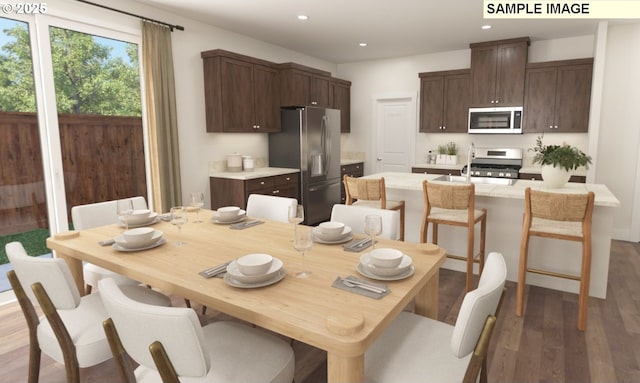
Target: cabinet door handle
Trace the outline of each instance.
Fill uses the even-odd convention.
[[[311,105],[317,105],[318,104],[317,101],[313,101],[312,100]]]
[[[260,184],[263,185],[266,183],[263,181],[261,181]]]

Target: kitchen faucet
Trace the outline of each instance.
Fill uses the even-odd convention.
[[[471,174],[470,170],[472,157],[475,155],[475,146],[473,142],[471,142],[468,151],[467,159],[466,176],[466,182],[469,183],[471,182]]]

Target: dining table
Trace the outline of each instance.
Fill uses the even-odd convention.
[[[47,239],[47,246],[54,251],[55,256],[66,260],[80,291],[83,291],[82,261],[89,262],[134,279],[166,293],[183,297],[229,315],[323,350],[327,352],[327,382],[364,382],[364,353],[401,311],[413,302],[415,313],[433,318],[437,318],[439,270],[445,259],[445,251],[433,244],[418,244],[380,238],[376,238],[375,246],[398,249],[411,258],[413,272],[404,279],[378,280],[372,279],[359,272],[360,259],[370,248],[358,252],[345,250],[342,244],[315,243],[304,255],[304,268],[312,272],[308,278],[299,278],[295,275],[303,268],[302,255],[293,247],[294,224],[260,219],[261,224],[238,230],[211,220],[212,211],[203,209],[199,217],[207,217],[200,223],[189,222],[179,229],[167,221],[159,220],[150,226],[163,233],[163,244],[142,251],[120,251],[114,246],[100,246],[99,241],[116,238],[126,229],[118,223],[85,230],[59,233]],[[266,253],[282,261],[286,275],[276,283],[254,288],[236,287],[225,278],[204,278],[199,272],[250,253]],[[345,278],[350,276],[384,285],[390,290],[386,295],[376,298],[334,287],[337,277]],[[354,233],[355,240],[366,236]]]

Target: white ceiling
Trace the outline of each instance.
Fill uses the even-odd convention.
[[[337,64],[360,61],[407,56],[468,48],[469,43],[525,36],[529,36],[533,41],[594,34],[598,20],[484,20],[482,14],[482,0],[280,0],[136,0],[148,4],[231,31],[280,46]],[[309,16],[309,20],[301,21],[296,18],[300,13]],[[479,28],[486,23],[494,27],[486,31]],[[368,43],[367,47],[359,47],[360,42]],[[173,20],[161,20],[171,24]],[[183,25],[187,30],[190,25]]]

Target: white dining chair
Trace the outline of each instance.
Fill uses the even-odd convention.
[[[466,293],[454,326],[419,315],[403,311],[379,337],[365,354],[365,381],[378,383],[391,382],[415,383],[420,382],[468,382],[487,382],[486,363],[488,346],[504,291],[507,269],[502,253],[491,252],[487,258],[484,271],[480,278],[478,288]]]
[[[119,223],[117,211],[117,200],[100,202],[74,206],[71,210],[72,221],[75,230],[83,230],[105,225]],[[87,263],[83,267],[83,275],[85,283],[85,290],[87,294],[91,293],[93,286],[97,286],[99,280],[106,277],[114,278],[120,284],[139,284],[139,282],[96,265]],[[139,196],[131,198],[134,209],[147,209],[147,205],[144,197]]]
[[[62,258],[41,258],[28,256],[22,244],[18,242],[11,242],[4,247],[13,269],[7,273],[11,285],[27,322],[30,342],[28,383],[38,382],[41,351],[59,363],[64,363],[68,382],[79,382],[79,368],[93,366],[111,358],[108,343],[101,324],[107,317],[99,292],[81,297],[67,264]],[[169,298],[159,293],[150,290],[144,292],[144,301],[150,304],[162,306],[170,306]],[[40,306],[45,315],[39,319],[34,308],[34,302]],[[137,296],[129,290],[137,286],[125,285],[122,290],[128,290],[130,295]]]
[[[400,216],[399,211],[353,205],[335,204],[332,209],[330,220],[343,223],[351,228],[352,232],[361,234],[365,233],[365,217],[368,215],[380,215],[382,218],[382,232],[378,237],[396,240],[399,240]]]
[[[169,308],[140,304],[126,297],[119,286],[112,280],[107,278],[98,283],[104,305],[115,328],[110,337],[116,334],[125,351],[139,365],[134,372],[137,383],[162,381],[149,349],[152,343],[159,342],[163,345],[174,369],[181,381],[214,383],[255,382],[291,383],[294,375],[295,360],[293,349],[283,340],[263,330],[232,321],[217,321],[202,327],[197,316],[193,310],[186,308]]]
[[[247,215],[254,218],[259,218],[288,223],[288,212],[289,206],[294,206],[298,204],[297,200],[293,198],[256,194],[251,194],[248,198],[246,210]]]

